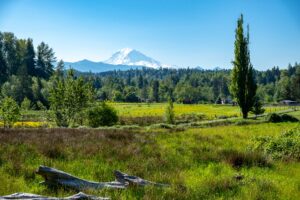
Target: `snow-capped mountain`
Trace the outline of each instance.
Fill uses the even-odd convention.
[[[156,69],[161,67],[165,68],[176,67],[163,64],[156,60],[147,56],[140,52],[136,50],[128,48],[125,48],[118,51],[111,56],[108,60],[100,62],[95,62],[88,60],[83,60],[75,62],[65,62],[66,69],[70,67],[76,70],[83,72],[96,72],[94,73],[109,71],[118,70],[141,69],[144,67],[154,68]]]
[[[139,66],[143,66],[152,68],[169,67],[169,66],[162,64],[154,59],[145,55],[142,53],[136,50],[128,48],[123,48],[125,49],[122,49],[113,54],[108,60],[104,61],[106,63],[116,65],[120,65]]]

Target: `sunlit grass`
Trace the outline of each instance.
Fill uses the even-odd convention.
[[[20,129],[0,131],[0,195],[18,192],[30,192],[53,196],[66,196],[76,192],[62,190],[54,191],[40,185],[41,177],[34,175],[34,170],[41,164],[55,167],[85,179],[97,181],[114,181],[113,172],[116,169],[154,181],[171,184],[169,188],[156,188],[152,187],[138,188],[129,188],[125,190],[112,190],[84,191],[90,194],[110,197],[114,199],[298,199],[300,192],[300,162],[291,162],[271,161],[270,165],[258,165],[255,159],[262,159],[262,155],[256,154],[251,157],[253,161],[237,166],[227,157],[236,155],[251,156],[246,153],[253,137],[263,135],[275,136],[296,126],[296,123],[259,124],[239,126],[222,126],[210,128],[193,128],[178,132],[161,129],[142,129],[138,131],[111,130],[71,129]],[[243,180],[235,180],[235,175],[243,175]]]
[[[190,114],[194,113],[197,114],[201,113],[205,115],[210,119],[216,118],[222,116],[232,117],[237,116],[241,116],[240,110],[238,106],[226,105],[204,104],[176,104],[175,102],[174,107],[175,115],[178,116],[186,114]],[[156,116],[163,116],[167,105],[166,103],[153,103],[149,104],[145,103],[110,103],[115,107],[118,112],[120,116],[133,117]],[[286,110],[290,107],[279,106],[273,107],[269,106],[271,107],[266,107],[266,112],[276,112],[282,110]]]

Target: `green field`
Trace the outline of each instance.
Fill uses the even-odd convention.
[[[240,126],[235,125],[229,126],[221,126],[210,128],[192,128],[182,131],[159,129],[121,130],[81,129],[16,129],[0,131],[0,195],[18,192],[28,192],[54,196],[65,196],[76,192],[62,189],[52,190],[38,183],[43,180],[39,176],[34,174],[34,170],[41,164],[57,168],[66,171],[82,178],[97,181],[110,181],[114,179],[113,170],[117,169],[133,175],[137,175],[149,180],[170,184],[170,188],[140,187],[131,187],[125,190],[113,190],[85,191],[86,193],[110,197],[114,199],[297,199],[300,195],[300,163],[293,161],[275,161],[258,154],[247,153],[252,137],[264,135],[275,136],[298,125],[298,123],[281,123],[275,124],[266,123],[260,124]],[[234,158],[247,160],[238,165],[234,162]],[[235,179],[236,174],[245,177],[241,180]]]
[[[149,104],[145,103],[108,103],[115,108],[120,118],[119,124],[124,125],[149,125],[163,122],[163,117],[165,113],[166,103],[153,103]],[[232,117],[242,117],[238,106],[225,105],[205,104],[174,104],[175,119],[179,122],[192,122],[210,120],[231,118]],[[28,127],[36,127],[40,126],[42,127],[48,124],[51,128],[56,125],[54,123],[50,123],[51,119],[49,112],[45,111],[24,111],[22,119],[22,123],[18,123],[17,127],[23,126]],[[266,113],[283,111],[291,109],[293,107],[283,106],[266,106]],[[37,123],[29,123],[32,122],[43,122],[39,124]]]
[[[121,119],[125,125],[120,124],[114,127],[86,128],[56,128],[53,122],[49,122],[48,114],[44,111],[25,111],[23,121],[16,123],[16,129],[0,129],[0,196],[18,192],[24,192],[52,196],[67,196],[77,192],[61,188],[52,189],[40,184],[42,178],[34,173],[40,164],[60,169],[84,179],[102,182],[114,180],[113,171],[120,170],[126,173],[139,176],[152,181],[169,184],[168,188],[146,187],[132,187],[122,190],[107,189],[84,191],[85,193],[108,197],[112,199],[255,199],[297,199],[300,195],[300,165],[299,160],[295,159],[276,160],[260,151],[253,151],[253,138],[259,136],[269,136],[273,138],[290,129],[299,126],[299,123],[267,123],[263,117],[257,119],[241,120],[238,107],[219,105],[192,105],[174,104],[175,111],[179,124],[170,126],[163,124],[162,118],[166,104],[137,104],[111,103],[116,109]],[[151,124],[145,127],[141,126],[126,126],[136,119],[143,121],[149,118],[155,119],[158,124]],[[267,112],[289,111],[289,107],[266,107]],[[23,128],[26,127],[40,127],[42,123],[50,124],[53,128]],[[300,119],[300,111],[294,111],[288,113]],[[243,179],[236,179],[237,175]],[[204,115],[204,118],[196,118]]]
[[[218,118],[216,117],[220,116],[229,116],[227,117],[236,116],[241,116],[240,110],[238,106],[226,105],[204,104],[174,104],[175,115],[179,116],[187,114],[197,113],[201,113],[205,115],[210,119]],[[120,116],[129,117],[133,117],[156,116],[163,116],[165,108],[168,105],[165,103],[153,103],[149,104],[145,103],[110,103],[115,107],[118,112]],[[274,112],[282,110],[289,109],[289,106],[271,106],[266,108],[266,112]]]

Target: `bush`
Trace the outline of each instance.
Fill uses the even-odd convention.
[[[266,119],[268,122],[274,122],[272,123],[282,122],[281,116],[280,115],[275,113],[272,113],[268,115]]]
[[[300,159],[300,128],[296,128],[285,132],[279,136],[275,137],[266,136],[264,137],[258,137],[254,138],[253,147],[253,148],[261,151],[271,156],[275,159],[290,160],[295,160],[299,161]]]
[[[281,117],[284,122],[298,122],[299,120],[295,117],[287,114],[283,114]]]
[[[9,128],[13,126],[14,122],[18,121],[18,120],[20,117],[20,109],[18,105],[14,99],[10,97],[6,97],[1,101],[0,110],[0,114],[2,118],[4,125],[4,127],[8,127]]]
[[[175,124],[175,115],[174,110],[173,103],[171,99],[169,99],[168,104],[165,111],[165,122],[169,124]]]
[[[21,104],[21,108],[23,111],[27,111],[31,109],[31,101],[26,97],[25,97]]]
[[[107,126],[111,126],[117,123],[118,122],[118,118],[116,110],[112,107],[103,102],[100,106],[96,106],[92,108],[87,111],[87,125],[91,127]]]
[[[268,115],[266,119],[269,122],[277,123],[280,122],[298,122],[299,120],[293,116],[286,114],[281,115],[274,113],[272,113]]]

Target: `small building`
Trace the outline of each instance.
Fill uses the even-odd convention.
[[[283,100],[279,102],[281,103],[280,104],[291,106],[295,106],[300,104],[296,101],[290,100]]]

